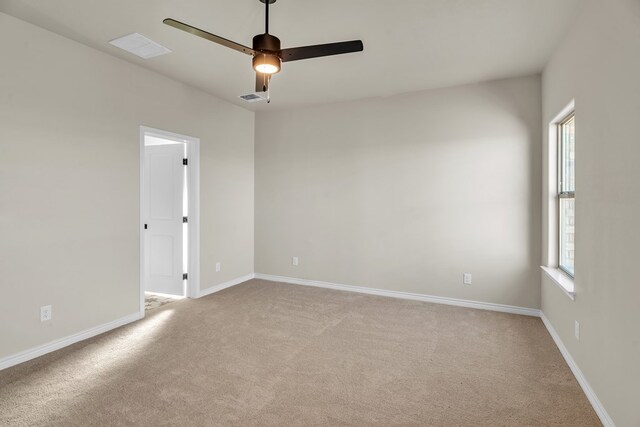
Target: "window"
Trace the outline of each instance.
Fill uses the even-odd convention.
[[[575,114],[572,112],[557,124],[558,157],[558,208],[559,232],[558,241],[559,245],[558,252],[558,267],[573,278],[575,271],[574,263],[575,255],[575,134]]]

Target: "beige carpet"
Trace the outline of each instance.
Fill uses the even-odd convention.
[[[152,293],[148,292],[145,292],[145,311],[149,311],[179,300],[183,297],[174,297],[169,295]]]
[[[0,425],[49,425],[64,426],[117,425],[228,425],[317,426],[321,425],[522,426],[595,426],[601,424],[539,318],[535,318],[254,280],[201,299],[177,301],[149,312],[144,320],[4,371],[0,371]]]

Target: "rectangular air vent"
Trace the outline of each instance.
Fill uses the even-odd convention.
[[[261,94],[255,93],[245,95],[241,95],[240,98],[247,102],[251,103],[258,102],[266,100],[266,97],[263,97]]]
[[[134,33],[112,40],[108,43],[122,49],[139,57],[144,59],[148,59],[169,53],[171,53],[171,50],[157,43],[138,33]]]

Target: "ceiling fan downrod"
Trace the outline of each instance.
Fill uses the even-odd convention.
[[[269,32],[269,5],[276,2],[276,0],[258,0],[261,2],[265,4],[266,11],[265,16],[265,33],[268,34]]]

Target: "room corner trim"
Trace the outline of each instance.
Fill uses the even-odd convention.
[[[443,297],[396,291],[333,283],[311,280],[255,273],[255,278],[269,281],[280,282],[299,285],[319,287],[338,290],[367,294],[435,303],[449,305],[494,311],[537,317],[540,315],[540,310],[536,309],[498,304]]]
[[[2,370],[38,357],[76,343],[136,321],[144,317],[144,312],[138,312],[116,320],[102,324],[68,336],[33,348],[4,358],[0,359],[0,370]]]
[[[594,391],[589,384],[586,378],[564,344],[549,320],[541,310],[540,312],[540,317],[544,324],[571,370],[596,413],[605,427],[615,427],[614,423]]]
[[[228,288],[242,283],[252,279],[256,276],[252,273],[247,275],[236,278],[231,280],[208,288],[203,290],[200,290],[197,296],[199,298],[215,293]]]

